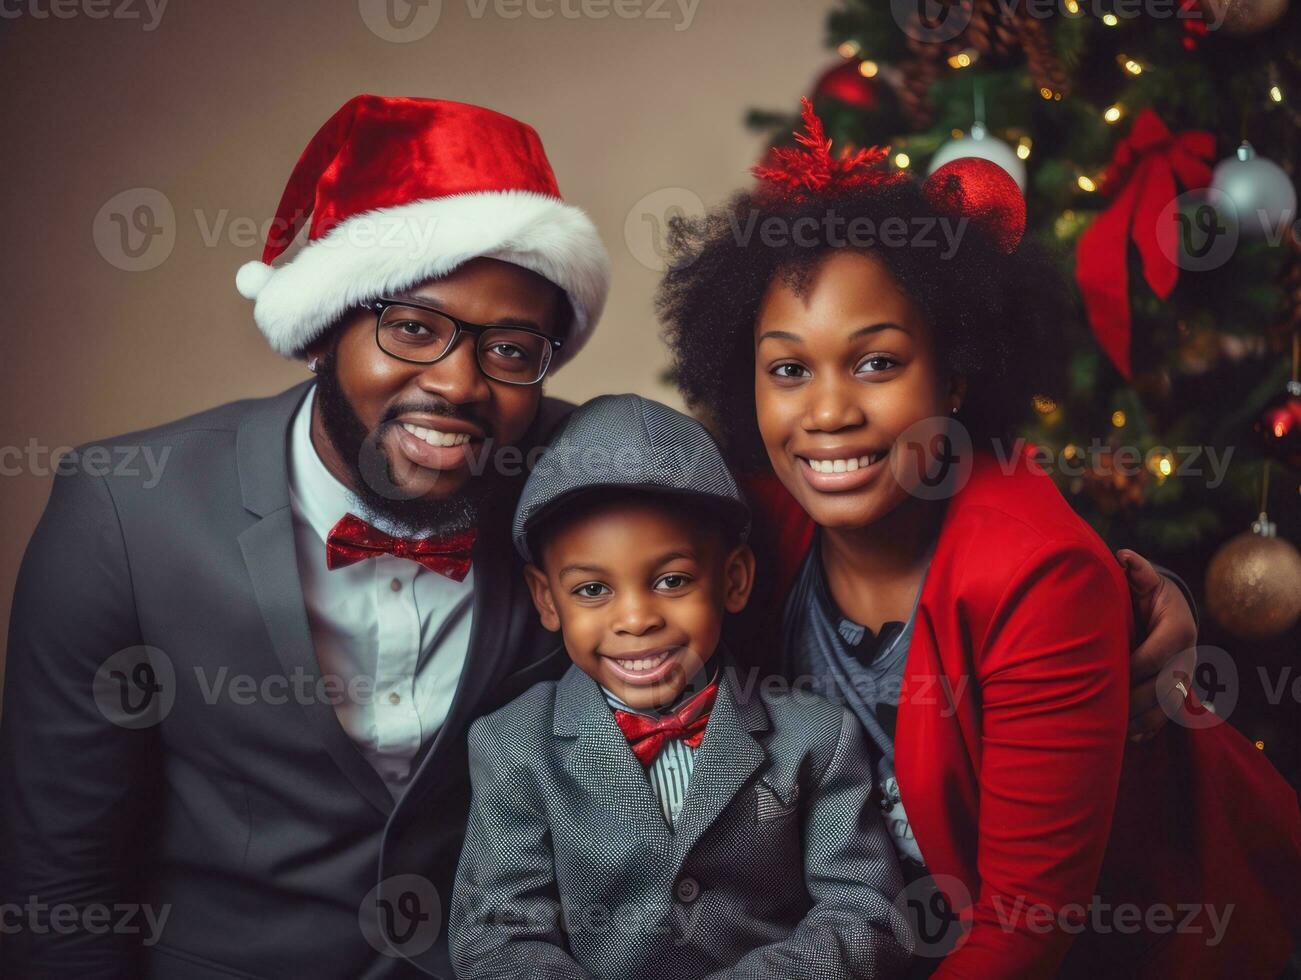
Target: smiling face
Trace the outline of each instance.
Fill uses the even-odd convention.
[[[753,581],[754,557],[746,545],[727,546],[722,532],[682,515],[680,503],[631,497],[599,502],[573,501],[557,524],[548,528],[539,566],[526,568],[528,585],[545,628],[561,631],[572,662],[631,707],[644,711],[672,704],[718,646],[725,613],[743,610]]]
[[[313,428],[314,444],[332,472],[380,510],[406,519],[421,506],[454,497],[470,488],[474,480],[492,479],[491,466],[477,473],[472,465],[487,450],[518,443],[534,420],[542,394],[541,384],[516,385],[490,379],[479,369],[474,338],[462,333],[451,352],[433,364],[410,363],[385,353],[376,343],[376,313],[365,309],[349,317],[339,328],[306,352],[322,359],[323,373]],[[447,275],[388,299],[407,299],[471,323],[525,326],[558,337],[566,305],[560,288],[528,269],[483,257],[466,263]]]
[[[869,254],[843,250],[831,252],[810,270],[810,279],[798,290],[779,276],[768,286],[755,325],[755,396],[758,427],[776,475],[818,525],[831,528],[863,528],[878,521],[911,498],[893,476],[891,455],[902,451],[899,436],[917,421],[949,415],[960,400],[961,384],[947,379],[938,362],[931,332],[918,306],[903,292],[884,264]]]

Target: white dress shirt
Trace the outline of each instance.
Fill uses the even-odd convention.
[[[291,426],[289,453],[290,496],[298,566],[317,659],[323,677],[336,679],[327,690],[345,692],[334,706],[340,723],[397,799],[407,787],[414,755],[445,721],[467,655],[472,622],[474,569],[459,583],[411,560],[384,555],[331,571],[327,569],[325,539],[337,522],[349,512],[392,534],[397,530],[365,514],[355,496],[325,467],[310,439],[314,386],[298,409]]]

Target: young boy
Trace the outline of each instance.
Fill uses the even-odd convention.
[[[861,729],[851,713],[811,693],[772,690],[731,662],[719,644],[725,616],[746,606],[755,560],[745,542],[749,512],[712,438],[698,422],[653,401],[623,394],[598,398],[577,411],[532,472],[515,514],[514,541],[527,562],[527,582],[544,627],[561,633],[573,666],[559,682],[542,682],[469,729],[473,802],[450,912],[450,950],[460,978],[605,978],[627,980],[720,977],[853,978],[895,975],[905,966],[912,943],[907,922],[893,903],[902,885],[893,847],[870,800],[873,782]]]

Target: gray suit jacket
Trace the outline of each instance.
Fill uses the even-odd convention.
[[[608,978],[618,980],[750,977],[831,980],[900,974],[912,949],[910,927],[893,902],[903,885],[892,846],[872,800],[873,782],[860,725],[843,707],[811,694],[762,691],[754,675],[726,668],[675,827],[666,825],[644,772],[618,728],[597,682],[575,666],[558,682],[540,682],[511,704],[472,724],[469,735],[473,803],[453,896],[449,942],[458,978]]]
[[[307,384],[269,398],[231,403],[164,426],[100,442],[108,466],[86,463],[56,477],[48,506],[24,559],[14,599],[0,748],[0,904],[127,908],[141,902],[166,921],[159,937],[142,928],[139,914],[123,929],[53,928],[39,921],[0,936],[0,976],[106,978],[344,978],[451,977],[444,936],[409,947],[411,961],[374,947],[364,931],[386,909],[409,907],[384,892],[416,874],[428,880],[441,901],[417,912],[437,930],[448,903],[470,797],[464,738],[469,722],[569,665],[537,621],[509,537],[509,511],[484,518],[474,555],[476,587],[470,649],[447,720],[423,745],[411,786],[398,804],[341,726],[329,697],[317,694],[320,672],[309,629],[295,553],[287,474],[287,431]],[[148,646],[161,682],[158,717],[140,728],[113,724],[96,701],[95,676],[114,653]],[[569,406],[547,399],[529,443],[536,440]],[[249,678],[270,696],[232,696]],[[164,463],[158,476],[140,462],[143,448]]]

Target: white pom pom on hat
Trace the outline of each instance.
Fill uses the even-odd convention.
[[[261,291],[270,280],[275,270],[269,265],[260,261],[252,261],[241,266],[236,275],[236,287],[239,293],[247,299],[256,300]]]

